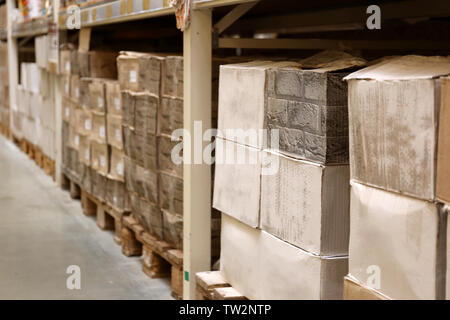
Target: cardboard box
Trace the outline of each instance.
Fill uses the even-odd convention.
[[[163,75],[162,91],[162,95],[165,96],[183,99],[183,88],[184,84],[183,77],[183,68],[184,70],[183,61],[183,56],[168,56],[165,60],[165,71]]]
[[[182,129],[184,127],[183,118],[183,100],[177,98],[163,97],[161,100],[160,106],[158,110],[158,134],[163,134],[171,136],[174,130],[178,129]]]
[[[122,115],[121,106],[121,97],[120,86],[118,81],[107,81],[105,83],[106,99],[106,103],[108,107],[108,114],[121,116]]]
[[[88,110],[84,108],[78,108],[80,109],[76,109],[75,114],[76,112],[77,126],[77,132],[84,135],[90,135],[92,131],[92,113]]]
[[[120,150],[123,150],[122,126],[122,117],[119,115],[111,114],[107,114],[107,131],[106,129],[107,135],[107,143],[112,146]]]
[[[349,274],[362,283],[369,284],[379,292],[393,299],[441,299],[445,297],[445,229],[446,213],[442,209],[442,205],[397,194],[352,182],[351,191],[351,203],[349,259]]]
[[[157,117],[159,102],[159,98],[153,95],[145,93],[132,93],[132,98],[134,101],[134,110],[135,114],[134,127],[137,134],[144,136],[149,133],[149,134],[156,135],[157,131]]]
[[[157,163],[161,172],[167,173],[179,178],[183,179],[183,163],[178,164],[173,161],[172,156],[172,151],[180,148],[175,146],[182,146],[182,141],[172,141],[170,137],[164,136],[158,136],[158,149],[154,149],[149,145],[148,160],[149,165],[145,167],[150,168],[154,160],[156,165],[156,156],[158,159]],[[183,155],[182,150],[178,153],[181,159]],[[157,151],[155,154],[155,159],[152,152],[153,150]]]
[[[161,172],[160,175],[159,191],[160,207],[165,210],[176,214],[183,215],[183,179],[179,178],[163,172]]]
[[[163,224],[162,213],[160,209],[155,205],[140,197],[136,194],[130,192],[130,201],[131,205],[132,215],[136,217],[145,230],[153,235],[158,237],[159,239],[163,239]]]
[[[89,94],[90,104],[89,104],[93,111],[104,113],[105,113],[107,109],[106,105],[105,92],[105,81],[102,79],[92,79],[92,81],[89,85]]]
[[[72,116],[75,116],[73,115],[72,114],[72,104],[71,100],[65,97],[62,97],[62,117],[65,122],[70,122]]]
[[[107,139],[106,134],[107,134],[106,125],[106,117],[105,113],[100,113],[92,111],[91,113],[92,117],[92,130],[90,131],[90,135],[91,139],[95,140],[100,143],[105,144],[107,143]]]
[[[221,250],[220,270],[221,274],[232,287],[249,299],[254,300],[278,299],[283,300],[326,299],[342,299],[343,293],[343,277],[348,273],[348,257],[322,257],[309,253],[287,243],[261,230],[251,228],[222,213]]]
[[[124,155],[122,150],[119,150],[113,147],[111,147],[110,158],[110,169],[108,177],[111,179],[124,182],[124,172],[125,168],[124,161]]]
[[[271,234],[306,251],[319,255],[348,255],[349,228],[350,224],[349,219],[350,200],[349,169],[349,165],[331,166],[325,166],[280,155],[272,154],[273,160],[278,168],[275,174],[261,176],[261,228]]]
[[[100,201],[106,202],[107,186],[108,181],[107,177],[102,174],[99,173],[96,169],[92,168],[91,173],[91,177],[92,189],[93,195],[97,197]]]
[[[133,95],[131,91],[122,91],[121,93],[122,111],[122,124],[132,129],[135,127],[135,100]]]
[[[351,277],[347,276],[344,279],[344,300],[388,300],[388,298],[382,295],[375,290],[371,288],[365,286],[358,282]]]
[[[163,240],[174,246],[174,248],[182,250],[183,248],[183,217],[177,214],[175,214],[165,210],[162,210],[163,216]]]
[[[90,95],[89,86],[91,82],[92,84],[93,78],[80,78],[79,87],[79,97],[78,104],[83,107],[90,108]]]
[[[261,172],[260,151],[254,148],[249,147],[232,142],[216,138],[216,156],[220,158],[219,150],[225,150],[222,159],[226,159],[227,155],[230,157],[231,162],[220,161],[216,161],[215,168],[213,203],[213,207],[252,227],[256,228],[260,226],[260,218],[261,180]],[[238,162],[237,154],[245,155],[245,161]],[[162,162],[160,160],[160,167]]]
[[[78,151],[79,161],[87,166],[90,166],[91,160],[90,141],[89,136],[83,135],[79,135],[79,146]]]
[[[80,141],[80,136],[78,133],[76,128],[72,126],[69,126],[69,143],[68,145],[75,150],[77,150],[79,149]]]
[[[107,178],[106,185],[106,194],[105,196],[107,204],[111,206],[120,210],[127,210],[129,206],[127,201],[125,185],[123,182],[113,179]]]
[[[113,79],[117,79],[117,68],[116,59],[119,54],[115,52],[99,51],[82,52],[78,51],[79,70],[81,77],[104,78]]]
[[[66,97],[70,98],[71,94],[71,89],[70,87],[71,83],[71,79],[70,75],[63,75],[62,77],[61,75],[62,85],[62,95]]]
[[[351,178],[359,182],[427,200],[439,199],[443,201],[450,201],[450,173],[447,163],[450,146],[448,139],[448,98],[450,87],[447,80],[439,78],[450,73],[450,58],[438,57],[406,56],[393,58],[354,73],[345,78],[349,81],[349,101]]]
[[[64,75],[69,76],[71,73],[71,50],[67,49],[63,49],[65,50],[60,50],[60,73]]]
[[[163,72],[165,55],[161,54],[145,53],[121,51],[117,60],[118,70],[118,77],[121,89],[124,90],[129,90],[137,92],[147,92],[155,95],[159,97],[161,88],[161,78]]]
[[[70,78],[70,96],[73,101],[78,102],[80,98],[80,79],[78,75],[71,75]]]
[[[108,174],[109,170],[109,159],[108,148],[107,144],[105,144],[99,143],[93,140],[91,142],[91,167],[97,171],[100,175],[105,176]]]

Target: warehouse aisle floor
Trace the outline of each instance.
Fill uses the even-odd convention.
[[[122,255],[120,246],[115,244],[111,232],[102,231],[97,227],[94,219],[83,216],[80,203],[71,199],[68,192],[62,190],[47,176],[24,154],[10,142],[0,135],[0,299],[170,299],[170,282],[166,279],[150,279],[142,272],[139,258],[128,258]],[[66,270],[71,265],[80,266],[81,280],[81,289],[68,289],[66,283],[71,274],[67,274]]]

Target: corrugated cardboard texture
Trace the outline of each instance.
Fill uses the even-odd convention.
[[[312,253],[320,255],[348,255],[349,227],[349,165],[325,167],[308,162],[280,156],[273,154],[274,160],[279,162],[279,171],[274,175],[262,175],[261,186],[261,228],[271,234],[275,235],[281,239]]]
[[[134,128],[135,124],[135,101],[131,92],[129,91],[122,91],[121,93],[122,107],[122,117],[123,125],[132,128]]]
[[[441,241],[442,234],[440,230],[442,222],[440,207],[436,204],[365,186],[352,182],[351,193],[351,216],[349,256],[349,274],[362,283],[367,283],[375,276],[369,267],[374,266],[380,271],[380,288],[376,290],[393,299],[432,299],[443,298],[443,267],[441,263],[444,256],[445,248]]]
[[[105,113],[100,113],[92,111],[91,113],[92,117],[92,129],[90,133],[90,135],[91,139],[103,144],[106,144],[107,140],[106,135],[106,117]]]
[[[150,170],[145,169],[135,164],[132,160],[125,156],[125,178],[127,189],[135,193],[153,203],[158,205],[158,175],[156,171]]]
[[[108,114],[120,115],[121,117],[122,113],[121,108],[122,108],[121,103],[121,97],[120,86],[118,81],[108,81],[105,83],[106,89],[106,98],[108,110]]]
[[[164,136],[159,136],[158,139],[158,163],[160,171],[165,172],[174,176],[181,178],[183,178],[183,164],[177,164],[172,161],[172,152],[174,147],[183,142],[177,141],[172,141],[170,137]],[[182,157],[182,152],[180,152],[180,157]]]
[[[115,180],[116,179],[107,179],[106,202],[110,205],[114,207],[123,210],[127,210],[128,208],[128,204],[126,200],[126,196],[125,185],[123,182]]]
[[[353,280],[349,277],[344,277],[344,300],[387,300],[385,297],[378,293],[374,290],[366,287],[360,284]]]
[[[158,97],[150,94],[144,93],[132,93],[131,96],[134,101],[134,126],[136,133],[140,135],[144,135],[148,133],[156,135],[157,131],[157,116],[159,101]]]
[[[130,193],[130,201],[132,213],[138,220],[144,228],[147,231],[161,239],[163,238],[163,219],[161,210],[155,205],[149,202],[142,198],[138,195],[134,193]]]
[[[87,76],[95,78],[100,78],[117,79],[117,66],[116,59],[119,53],[113,52],[91,51],[86,54],[88,54],[89,64],[88,66],[89,70],[81,69],[82,76]],[[87,67],[84,64],[83,67]],[[82,66],[80,64],[80,69]]]
[[[81,109],[76,109],[75,114],[76,112],[77,126],[77,132],[84,135],[90,135],[90,134],[92,130],[92,113],[88,110],[84,108],[79,108]]]
[[[450,78],[441,78],[441,105],[439,115],[439,131],[438,146],[437,165],[436,188],[436,198],[450,205]]]
[[[117,61],[119,74],[118,77],[120,84],[122,90],[128,90],[140,92],[146,92],[151,93],[157,96],[160,96],[162,75],[164,71],[164,54],[141,53],[135,52],[121,52]]]
[[[79,135],[79,146],[78,151],[79,161],[88,166],[90,165],[91,156],[90,145],[90,141],[89,136]]]
[[[309,299],[342,299],[343,291],[343,278],[347,272],[347,258],[321,258],[293,246],[263,231],[251,228],[224,214],[222,218],[221,249],[221,273],[230,285],[243,295],[252,300],[257,299],[278,299],[282,300]]]
[[[124,173],[125,169],[124,160],[124,155],[122,150],[117,149],[113,147],[111,147],[110,158],[110,168],[108,177],[111,179],[119,181],[124,182]]]
[[[437,145],[436,136],[437,123],[436,112],[435,79],[399,81],[355,80],[349,81],[349,113],[351,178],[359,182],[410,195],[430,200],[435,198],[434,186],[436,149]]]
[[[183,88],[184,84],[183,77],[183,56],[167,56],[165,60],[165,72],[163,73],[162,92],[163,96],[173,97],[183,99]]]
[[[163,214],[163,239],[173,246],[177,249],[183,249],[183,217],[177,214],[172,213],[164,210],[162,210]]]
[[[91,107],[93,111],[105,113],[106,111],[105,87],[105,81],[101,79],[93,79],[91,83],[89,84],[90,106]]]
[[[92,168],[102,175],[105,176],[108,174],[109,170],[109,162],[108,147],[106,144],[102,144],[95,141],[91,141],[91,164]]]
[[[80,91],[80,79],[78,75],[71,75],[70,80],[70,96],[73,101],[77,102],[79,101]]]
[[[158,134],[163,134],[171,136],[174,130],[183,128],[183,100],[175,98],[163,97],[158,111]]]
[[[79,105],[85,107],[90,108],[90,99],[89,84],[94,80],[91,78],[80,78],[79,87],[79,99],[78,101]]]
[[[122,150],[123,148],[122,129],[122,117],[119,115],[111,114],[107,114],[107,131],[106,129],[107,135],[107,141],[109,145],[113,146],[118,149]]]
[[[161,171],[160,175],[159,192],[160,206],[161,208],[176,214],[183,215],[183,181],[181,178],[175,177]]]
[[[216,141],[217,146],[216,151],[216,156],[219,149],[219,143],[223,146],[224,154],[223,160],[228,156],[232,156],[233,162],[216,162],[214,184],[213,207],[252,227],[256,228],[260,226],[259,216],[260,204],[261,172],[261,165],[259,157],[259,150],[241,145],[231,141],[228,141],[217,138]],[[237,161],[237,154],[245,154],[247,161],[239,163]]]

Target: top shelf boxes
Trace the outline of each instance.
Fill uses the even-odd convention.
[[[300,64],[292,62],[277,62],[256,61],[245,63],[222,66],[220,75],[219,106],[220,112],[218,126],[220,137],[260,149],[267,147],[276,148],[271,141],[273,129],[279,129],[279,151],[287,155],[324,164],[335,164],[348,163],[348,129],[347,106],[347,84],[341,79],[348,74],[338,70],[347,69],[353,65],[337,66],[330,68],[303,70]],[[252,131],[258,133],[263,129],[268,129],[267,144],[260,134],[257,140],[247,137],[240,141],[227,132],[228,129],[240,129],[246,132]]]
[[[349,87],[350,146],[351,178],[361,183],[427,200],[438,200],[450,203],[450,170],[448,164],[450,156],[450,80],[447,76],[450,72],[450,57],[436,57],[405,56],[388,60],[354,73],[347,78]]]

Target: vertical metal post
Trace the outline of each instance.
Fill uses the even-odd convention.
[[[183,299],[195,299],[195,276],[197,272],[210,270],[211,264],[211,166],[204,163],[200,164],[194,164],[194,150],[203,149],[206,143],[200,138],[195,139],[194,130],[194,121],[201,121],[203,131],[211,127],[211,101],[212,75],[211,71],[212,55],[212,14],[210,9],[191,11],[191,24],[184,34],[184,128],[190,133],[190,137],[185,137],[184,149],[184,248],[184,276]],[[188,139],[190,139],[191,152],[187,152],[186,147],[189,147]]]
[[[18,78],[19,69],[18,60],[18,46],[17,39],[12,37],[12,24],[13,10],[16,8],[14,0],[6,0],[7,8],[7,38],[8,64],[9,82],[10,112],[10,129],[11,134],[14,133],[13,124],[13,110],[17,110],[17,99],[16,92],[18,84],[19,79]]]

